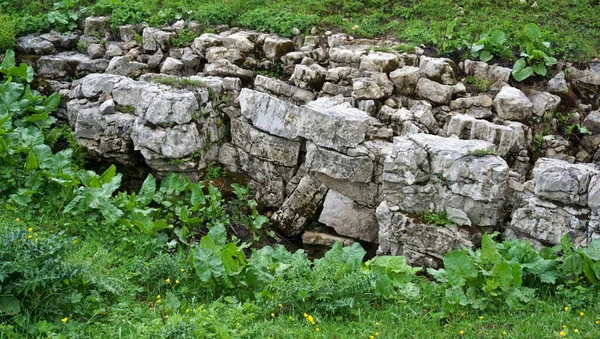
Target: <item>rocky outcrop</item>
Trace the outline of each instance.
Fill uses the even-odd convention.
[[[504,238],[522,237],[539,246],[556,243],[566,233],[582,245],[600,234],[600,188],[596,163],[600,163],[600,121],[597,104],[573,93],[597,89],[597,64],[581,70],[570,65],[536,90],[508,85],[511,69],[468,60],[457,64],[450,59],[398,52],[394,41],[354,39],[342,33],[289,38],[233,28],[198,35],[189,46],[174,46],[173,40],[185,23],[155,28],[142,24],[119,27],[118,34],[110,28],[106,17],[87,18],[83,35],[66,36],[55,32],[18,38],[17,47],[26,62],[35,66],[44,86],[61,93],[64,99],[58,115],[68,120],[80,142],[94,158],[135,167],[142,161],[158,176],[174,171],[198,180],[209,163],[216,163],[248,181],[260,206],[272,209],[271,224],[285,236],[301,238],[309,246],[330,246],[333,241],[368,243],[382,254],[405,255],[410,264],[438,266],[445,253],[453,249],[477,246],[484,232],[502,231]],[[438,219],[437,226],[426,214]]]

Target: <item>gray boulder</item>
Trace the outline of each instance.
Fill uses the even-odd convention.
[[[507,120],[525,121],[529,120],[533,112],[533,105],[532,103],[523,92],[516,88],[508,86],[504,86],[496,96],[493,102],[494,109],[500,118]]]
[[[371,209],[363,207],[357,204],[349,198],[333,190],[329,190],[325,198],[323,205],[323,209],[318,221],[330,227],[334,228],[337,234],[369,242],[378,242],[378,226],[376,217],[374,211]]]

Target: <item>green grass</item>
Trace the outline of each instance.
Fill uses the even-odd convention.
[[[88,0],[63,0],[64,8],[57,11],[67,12],[81,6],[87,6],[87,11],[83,15],[112,15],[114,26],[146,20],[152,25],[156,26],[181,18],[195,20],[205,25],[229,24],[291,36],[294,27],[306,34],[314,26],[323,30],[330,29],[347,32],[357,36],[370,37],[385,35],[393,36],[404,42],[414,45],[426,44],[437,49],[440,54],[465,53],[464,58],[471,55],[465,47],[478,40],[481,34],[493,29],[498,29],[506,32],[509,45],[515,52],[518,46],[518,34],[527,23],[535,23],[540,27],[546,40],[551,42],[551,54],[570,61],[588,60],[600,54],[600,4],[594,0],[537,0],[538,8],[532,8],[530,3],[521,4],[518,0],[405,0],[401,1],[389,0],[309,0],[305,1],[287,0],[276,0],[268,2],[253,0],[123,0],[119,1],[109,0],[92,1]],[[26,2],[13,0],[0,1],[0,11],[14,17],[16,35],[50,29],[46,15],[52,8],[53,1]],[[447,33],[447,27],[454,19],[458,21],[450,37]]]

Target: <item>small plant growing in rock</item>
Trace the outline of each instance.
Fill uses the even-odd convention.
[[[181,29],[183,30],[179,31],[176,37],[172,39],[172,44],[176,47],[183,47],[188,45],[192,43],[194,40],[196,36],[195,34],[187,29]]]
[[[543,76],[547,75],[547,67],[556,64],[557,59],[548,55],[550,46],[550,42],[543,40],[541,31],[537,25],[530,23],[525,26],[520,37],[521,58],[517,60],[513,66],[512,75],[516,81],[522,81],[535,74]]]
[[[210,163],[212,164],[208,164],[208,165],[205,172],[205,176],[204,176],[206,180],[212,180],[216,179],[223,178],[226,174],[222,167],[218,165],[214,164]]]
[[[568,140],[577,132],[582,135],[590,135],[593,133],[585,126],[581,125],[581,123],[575,123],[577,124],[572,124],[566,127],[565,132],[565,138]]]
[[[506,44],[506,35],[503,31],[497,30],[491,30],[491,31],[484,33],[480,36],[480,40],[472,44],[471,49],[471,53],[474,57],[478,58],[483,62],[489,62],[494,56],[499,57],[510,57],[510,50]]]
[[[470,150],[468,153],[468,155],[476,156],[477,157],[481,157],[490,155],[494,155],[498,156],[499,154],[496,150],[492,149],[477,149],[475,150]]]
[[[428,211],[423,211],[423,215],[422,218],[424,222],[428,224],[432,224],[437,226],[441,226],[455,224],[452,220],[448,218],[447,212],[445,211],[439,213],[435,213]]]
[[[481,92],[487,92],[493,84],[494,82],[493,80],[482,78],[476,78],[475,76],[469,75],[466,79],[468,84],[474,84],[476,89]]]

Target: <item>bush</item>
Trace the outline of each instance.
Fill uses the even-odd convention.
[[[292,36],[292,32],[293,28],[296,28],[303,32],[308,31],[312,26],[316,25],[319,21],[318,15],[312,14],[312,15],[296,13],[296,14],[271,8],[258,8],[240,15],[239,22],[242,26],[263,31],[269,31],[273,33],[277,33],[288,37]]]
[[[10,16],[4,15],[0,15],[0,52],[5,51],[14,47],[15,33],[15,26],[14,22]]]

